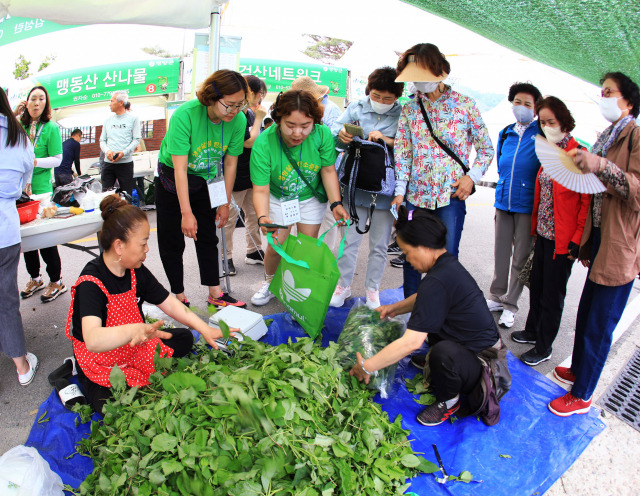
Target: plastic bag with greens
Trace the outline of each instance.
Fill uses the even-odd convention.
[[[380,320],[378,312],[370,309],[365,305],[354,306],[349,313],[337,343],[340,350],[336,356],[345,369],[349,369],[354,366],[356,359],[356,353],[360,352],[365,360],[373,356],[389,344],[402,336],[406,327],[404,319],[400,317]],[[379,390],[381,398],[388,398],[396,371],[397,363],[386,368],[379,370],[377,376],[372,376],[368,387]]]

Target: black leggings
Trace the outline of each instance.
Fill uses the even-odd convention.
[[[106,401],[112,398],[112,394],[111,389],[97,384],[86,377],[78,363],[78,378],[82,389],[89,403],[95,412],[102,414]],[[190,353],[194,344],[194,339],[190,330],[178,328],[180,329],[168,329],[165,331],[173,334],[172,338],[163,341],[164,344],[174,350],[173,357],[183,357]]]
[[[61,261],[57,245],[43,249],[23,252],[27,270],[31,278],[34,279],[40,276],[40,254],[45,263],[48,276],[49,275],[50,281],[55,282],[59,281],[61,277]]]
[[[185,247],[185,238],[181,229],[182,216],[177,194],[166,191],[158,177],[155,181],[158,243],[161,260],[170,285],[171,290],[175,295],[184,292],[184,277],[183,254]],[[211,208],[208,190],[205,185],[197,191],[189,194],[190,205],[198,226],[195,248],[199,267],[201,284],[205,286],[219,286],[218,240],[215,223],[216,209]]]
[[[474,389],[481,377],[482,371],[482,365],[476,354],[466,348],[462,345],[452,341],[443,340],[432,346],[429,361],[431,373],[431,384],[438,402],[443,402],[453,398],[459,394],[468,394]]]

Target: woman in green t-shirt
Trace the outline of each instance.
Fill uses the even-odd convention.
[[[224,227],[229,215],[229,204],[236,175],[237,158],[243,151],[246,118],[241,111],[247,106],[247,83],[240,73],[229,70],[219,70],[208,77],[198,91],[197,98],[181,105],[171,117],[168,130],[160,146],[156,192],[157,227],[160,256],[172,291],[178,299],[188,306],[189,302],[184,292],[184,269],[182,261],[185,244],[184,236],[194,239],[200,274],[201,284],[209,288],[208,303],[218,306],[247,306],[221,290],[219,279],[218,240],[215,227]]]
[[[49,97],[46,89],[41,86],[35,86],[29,93],[26,100],[20,103],[16,109],[15,113],[34,146],[35,152],[34,170],[31,183],[27,185],[26,190],[34,194],[53,193],[53,169],[61,164],[62,156],[62,142],[58,126],[51,119],[51,109]],[[23,253],[30,279],[21,294],[21,298],[27,298],[45,287],[40,274],[40,254],[45,262],[50,281],[41,297],[42,302],[50,302],[68,290],[61,279],[61,260],[56,246]]]
[[[255,211],[260,224],[279,224],[288,228],[272,228],[262,227],[263,233],[272,232],[279,243],[283,243],[289,234],[291,225],[296,224],[299,232],[312,237],[317,237],[328,201],[334,217],[337,221],[346,222],[349,218],[342,204],[335,164],[336,157],[335,146],[330,129],[321,123],[323,112],[315,97],[310,92],[290,90],[278,96],[271,110],[271,115],[276,125],[270,127],[257,138],[253,146],[250,167]],[[275,297],[268,289],[281,257],[268,245],[265,257],[265,281],[259,291],[253,295],[251,302],[255,305],[264,305]]]

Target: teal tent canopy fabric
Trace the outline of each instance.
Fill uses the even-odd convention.
[[[533,59],[564,71],[594,84],[599,84],[600,79],[606,72],[621,71],[640,85],[640,3],[636,0],[472,0],[402,0],[410,4],[467,28],[499,44]],[[437,44],[437,40],[425,40]]]

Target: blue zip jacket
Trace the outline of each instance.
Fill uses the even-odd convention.
[[[499,135],[497,151],[497,158],[499,179],[497,183],[494,208],[509,212],[531,214],[533,209],[536,178],[540,167],[540,163],[535,152],[535,136],[539,133],[538,126],[536,122],[528,126],[521,138],[515,131],[513,124],[502,130]]]

